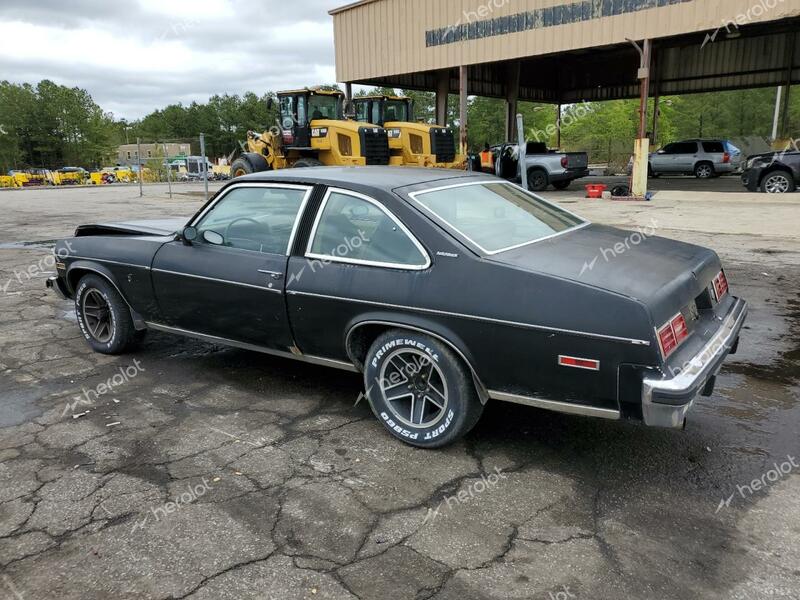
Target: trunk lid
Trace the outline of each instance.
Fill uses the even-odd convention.
[[[568,233],[491,256],[490,260],[516,268],[538,272],[581,283],[639,300],[650,310],[655,326],[661,325],[705,293],[714,277],[719,273],[721,266],[716,253],[709,249],[694,245],[655,236],[656,223],[633,231],[626,231],[611,227],[593,224]]]

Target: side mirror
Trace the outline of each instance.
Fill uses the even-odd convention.
[[[224,245],[224,237],[220,234],[216,232],[209,230],[205,230],[202,235],[203,239],[207,242],[214,245]]]
[[[182,240],[185,245],[192,245],[192,242],[196,241],[198,237],[198,232],[196,227],[191,226],[187,226],[182,230],[181,235]]]
[[[663,149],[661,149],[657,151],[657,154],[665,154],[665,150]]]

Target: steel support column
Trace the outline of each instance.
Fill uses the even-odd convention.
[[[449,70],[443,70],[438,73],[436,92],[436,124],[443,126],[448,126],[448,98],[450,90],[450,74]]]
[[[468,67],[463,65],[459,67],[459,109],[460,131],[460,140],[461,154],[467,156],[468,146]]]
[[[631,42],[640,53],[640,67],[638,71],[638,77],[640,81],[640,115],[638,133],[638,138],[635,144],[631,191],[633,196],[642,197],[647,193],[648,160],[649,152],[649,140],[647,136],[647,113],[650,83],[651,61],[651,40],[645,39],[641,48],[636,42]]]
[[[518,102],[520,79],[521,65],[520,61],[514,61],[508,64],[506,72],[506,87],[505,110],[505,141],[512,142],[516,137]]]

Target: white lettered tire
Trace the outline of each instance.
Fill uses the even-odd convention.
[[[438,448],[449,444],[462,437],[474,427],[483,411],[470,371],[459,357],[444,343],[428,335],[408,330],[394,329],[381,334],[371,346],[367,354],[364,371],[366,394],[374,414],[392,435],[409,444],[425,448]]]
[[[75,292],[75,307],[79,327],[84,338],[95,352],[114,355],[125,353],[140,342],[145,332],[136,332],[130,312],[125,302],[114,287],[106,279],[94,274],[88,274],[80,279]]]

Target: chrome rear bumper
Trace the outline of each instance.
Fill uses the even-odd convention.
[[[731,309],[724,318],[718,330],[701,351],[688,361],[677,375],[671,378],[654,379],[648,378],[643,381],[642,390],[642,402],[643,418],[646,425],[658,427],[682,428],[687,414],[694,402],[695,398],[719,371],[725,359],[737,345],[740,332],[747,314],[747,302],[737,298]]]

